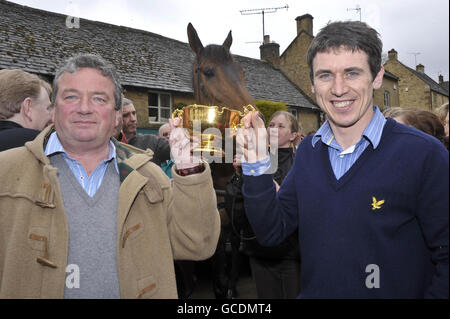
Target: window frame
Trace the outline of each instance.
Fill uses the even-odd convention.
[[[295,116],[296,119],[298,119],[298,110],[295,108],[290,108],[289,107],[288,112]]]
[[[389,108],[391,107],[390,100],[390,92],[387,90],[385,90],[384,93],[384,104],[385,108]]]
[[[167,123],[172,113],[173,109],[173,97],[171,93],[170,92],[160,91],[150,90],[148,91],[147,92],[147,102],[148,122],[151,124],[162,124]],[[149,95],[151,94],[156,94],[157,96],[158,105],[149,105]],[[165,106],[161,106],[161,95],[167,95],[169,98],[169,107]],[[156,109],[157,107],[157,120],[152,120],[150,114],[150,110],[151,108]],[[162,109],[169,109],[169,118],[164,118],[161,116],[162,112],[161,113]]]

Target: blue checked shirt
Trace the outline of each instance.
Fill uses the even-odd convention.
[[[117,172],[119,175],[119,171],[116,158],[116,149],[113,143],[110,140],[109,154],[107,159],[102,161],[89,176],[87,174],[82,165],[76,160],[71,158],[65,151],[58,138],[56,132],[52,132],[45,149],[45,155],[50,156],[58,153],[62,153],[65,160],[75,177],[87,194],[92,198],[101,185],[105,173],[109,162],[113,161]]]
[[[328,121],[325,122],[312,138],[312,145],[314,148],[319,140],[328,146],[329,159],[334,173],[337,179],[340,179],[350,168],[369,145],[372,144],[373,148],[376,149],[380,141],[382,133],[386,120],[382,113],[379,111],[378,107],[374,106],[374,114],[369,124],[363,132],[360,141],[345,150],[342,149],[335,139]]]
[[[383,129],[386,122],[385,118],[378,108],[379,107],[374,106],[374,115],[369,124],[363,132],[362,136],[359,142],[343,151],[335,139],[328,121],[324,123],[312,138],[312,147],[314,147],[320,139],[323,143],[328,146],[329,159],[334,173],[337,179],[339,179],[347,172],[367,147],[370,143],[376,149],[380,141]],[[258,176],[263,174],[270,166],[270,161],[268,156],[267,158],[255,163],[242,163],[243,174],[250,176]]]

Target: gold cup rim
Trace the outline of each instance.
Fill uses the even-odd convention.
[[[199,108],[212,109],[210,108],[216,109],[219,114],[221,114],[226,110],[239,113],[240,116],[243,117],[249,113],[247,112],[256,111],[256,109],[253,105],[249,104],[250,105],[243,106],[244,112],[244,114],[242,111],[225,106],[211,106],[196,104],[191,104],[193,105],[188,105],[183,107],[179,109],[174,110],[172,113],[172,120],[176,117],[180,117],[181,116],[184,109],[189,108]]]

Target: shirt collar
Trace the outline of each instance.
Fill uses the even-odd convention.
[[[371,143],[374,149],[376,149],[381,139],[383,129],[386,122],[385,118],[377,106],[373,106],[374,114],[370,122],[361,135],[364,137]],[[334,138],[334,135],[328,121],[325,122],[314,135],[312,139],[312,145],[314,148],[318,141],[322,140],[323,144],[330,145]]]
[[[49,138],[44,152],[46,156],[49,156],[58,153],[62,153],[70,159],[73,160],[67,153],[61,143],[58,137],[56,132],[52,132]],[[113,142],[110,139],[109,144],[109,153],[107,158],[102,162],[107,162],[113,160],[116,170],[119,173],[116,156],[116,148]]]

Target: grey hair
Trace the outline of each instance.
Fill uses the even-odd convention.
[[[133,104],[133,101],[127,98],[123,97],[122,100],[122,107],[126,105]]]
[[[158,134],[160,135],[162,131],[162,129],[168,126],[170,126],[170,124],[168,123],[166,123],[164,124],[159,127]]]
[[[120,110],[122,106],[122,88],[119,77],[116,71],[114,66],[101,57],[97,55],[91,54],[79,54],[67,60],[57,71],[55,77],[53,81],[53,85],[52,104],[55,105],[56,98],[58,90],[58,83],[62,75],[66,72],[73,73],[77,72],[81,68],[92,68],[100,71],[102,75],[111,79],[114,85],[114,89],[115,109]]]

